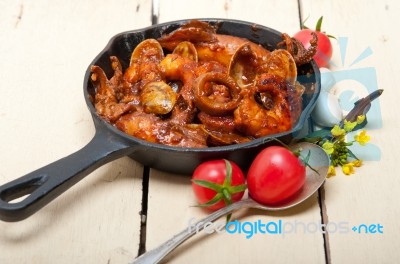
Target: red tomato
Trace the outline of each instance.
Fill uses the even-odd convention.
[[[328,36],[322,32],[314,30],[308,29],[302,29],[302,30],[296,33],[293,37],[300,41],[304,46],[307,50],[310,46],[310,41],[312,38],[311,32],[315,32],[317,34],[318,40],[317,51],[313,58],[316,62],[319,68],[320,67],[326,67],[329,63],[330,58],[331,60],[332,54],[332,45]]]
[[[311,32],[315,32],[318,38],[317,51],[313,58],[316,62],[319,68],[326,67],[329,63],[332,56],[332,46],[329,37],[335,38],[333,36],[325,34],[326,33],[321,31],[323,19],[322,15],[317,22],[315,30],[308,29],[303,23],[302,28],[304,28],[293,36],[293,37],[300,41],[304,46],[307,50],[310,46],[310,41],[312,38]]]
[[[277,146],[273,146],[265,149],[258,154],[248,170],[247,180],[249,195],[256,201],[263,204],[275,204],[286,200],[292,196],[301,189],[305,182],[306,169],[302,161],[289,150],[283,147]]]
[[[200,164],[195,170],[192,177],[192,189],[200,205],[204,204],[210,201],[218,195],[220,196],[219,202],[207,207],[208,209],[215,210],[225,207],[227,202],[228,203],[239,201],[243,197],[246,187],[244,174],[238,165],[231,161],[221,160],[212,160]],[[210,188],[204,187],[204,184],[199,184],[199,181],[204,181],[212,183],[217,186],[219,186],[221,190],[217,191]],[[228,161],[232,169],[230,180],[227,177],[227,163]],[[226,198],[231,200],[229,202]],[[227,191],[230,194],[226,194]]]

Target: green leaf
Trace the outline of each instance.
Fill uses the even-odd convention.
[[[223,185],[225,187],[229,187],[231,185],[232,179],[232,167],[229,161],[225,159],[224,159],[226,166],[226,175]]]
[[[321,16],[317,22],[315,30],[318,32],[322,31],[321,30],[322,23],[323,19],[323,16]]]
[[[204,180],[198,180],[196,179],[191,181],[195,182],[194,183],[200,186],[213,190],[217,192],[221,192],[221,191],[223,188],[224,187],[219,184],[216,184],[216,183]]]
[[[247,189],[247,185],[245,184],[241,184],[243,185],[232,186],[228,188],[229,192],[232,194],[233,194],[244,191]]]
[[[196,207],[208,207],[214,205],[223,199],[223,194],[221,193],[217,193],[211,200],[207,202],[202,204],[196,205]]]
[[[361,160],[348,148],[347,147],[349,156],[357,160]]]
[[[311,151],[309,150],[307,155],[304,159],[305,164],[308,164],[311,154]]]
[[[329,34],[327,34],[327,37],[330,38],[337,40],[338,39],[334,36]]]
[[[226,205],[228,205],[232,203],[231,193],[225,188],[223,188],[222,191],[224,201]]]
[[[231,219],[232,213],[229,213],[226,218],[226,223],[229,223],[230,219]]]

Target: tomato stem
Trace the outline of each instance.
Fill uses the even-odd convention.
[[[212,199],[205,203],[196,205],[194,206],[199,207],[208,207],[214,205],[220,201],[223,197],[223,194],[221,193],[217,193]]]
[[[226,175],[223,185],[225,187],[227,187],[231,185],[232,177],[232,167],[229,161],[225,159],[224,160],[226,167]]]
[[[336,40],[336,37],[332,35],[326,34],[326,33],[321,31],[322,27],[323,20],[323,16],[321,16],[318,20],[315,27],[315,31],[317,32],[321,32],[325,34],[328,38],[332,38]],[[306,26],[305,23],[308,19],[311,16],[307,16],[307,17],[301,24],[301,29],[308,29],[310,28]]]
[[[305,24],[305,22],[309,19],[310,15],[309,15],[304,19],[306,20],[302,21],[300,27],[301,25],[301,29],[309,29]]]
[[[309,164],[309,160],[311,155],[311,151],[309,150],[306,157],[302,157],[299,151],[299,155],[298,158],[303,162],[305,166],[309,167],[311,170],[315,172],[319,175],[319,172],[315,169]]]
[[[226,167],[225,178],[223,184],[218,184],[214,182],[203,180],[193,179],[192,182],[198,185],[212,190],[216,192],[216,195],[212,199],[207,202],[197,205],[197,207],[208,207],[214,205],[222,200],[223,200],[226,206],[232,204],[232,194],[234,194],[245,191],[248,185],[244,184],[232,186],[232,166],[229,161],[224,159]],[[231,215],[228,215],[227,222],[229,221]]]
[[[301,156],[301,152],[302,150],[300,147],[299,149],[292,151],[291,152],[303,162],[305,166],[309,167],[310,169],[319,174],[319,172],[312,167],[309,163],[309,159],[311,154],[311,151],[310,150],[305,158]],[[271,138],[274,140],[278,142],[283,145],[286,149],[290,150],[289,146],[288,145],[284,143],[280,140],[276,138]]]
[[[217,192],[221,192],[221,191],[223,187],[219,184],[214,183],[214,182],[203,180],[195,180],[197,179],[191,181],[195,182],[194,183],[200,186],[213,190]]]
[[[224,188],[223,187],[222,192],[224,201],[226,205],[228,205],[232,203],[231,193],[230,193],[228,189]]]
[[[286,144],[280,140],[276,138],[270,138],[273,140],[279,143],[284,147],[287,149],[289,149],[289,145]]]
[[[316,26],[315,31],[320,32],[321,30],[323,20],[323,16],[321,16],[318,20]]]
[[[247,184],[244,184],[240,185],[232,186],[228,188],[230,193],[232,194],[244,191],[247,189]]]

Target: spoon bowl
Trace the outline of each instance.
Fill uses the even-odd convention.
[[[287,201],[283,203],[271,205],[265,205],[257,202],[250,198],[245,199],[232,204],[214,212],[205,218],[201,220],[177,234],[156,248],[145,253],[137,258],[132,264],[149,263],[157,263],[160,261],[177,247],[195,234],[200,230],[204,229],[205,223],[213,222],[222,217],[236,210],[244,208],[254,208],[269,211],[276,211],[285,210],[300,204],[314,194],[323,184],[327,176],[330,162],[327,154],[322,148],[314,144],[305,142],[301,142],[289,147],[293,150],[301,149],[301,156],[307,156],[309,150],[311,154],[308,163],[313,169],[307,167],[305,184],[297,194]]]

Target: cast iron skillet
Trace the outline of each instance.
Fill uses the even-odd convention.
[[[113,160],[127,155],[144,165],[161,170],[179,174],[191,174],[196,166],[204,160],[226,158],[235,162],[244,169],[248,167],[251,161],[257,153],[271,143],[271,137],[264,137],[246,143],[228,146],[205,148],[179,148],[150,143],[130,136],[118,130],[101,119],[96,113],[92,102],[95,92],[90,79],[90,65],[98,65],[105,70],[106,74],[112,75],[109,57],[113,55],[119,58],[124,69],[128,66],[131,53],[137,44],[148,38],[156,38],[177,28],[189,20],[180,20],[156,25],[143,29],[121,33],[113,37],[105,48],[92,62],[87,69],[84,80],[84,94],[87,105],[92,115],[96,130],[94,137],[86,146],[74,153],[6,184],[0,186],[0,219],[6,221],[17,221],[25,219],[40,209],[97,168]],[[243,37],[260,44],[272,51],[281,40],[281,33],[269,28],[252,23],[234,20],[216,19],[198,19],[218,26],[218,33]],[[320,74],[317,65],[313,62],[299,68],[298,80],[307,88],[303,98],[303,110],[300,118],[291,131],[274,135],[284,141],[289,139],[304,126],[320,92]],[[11,201],[26,195],[23,200],[12,203]]]

